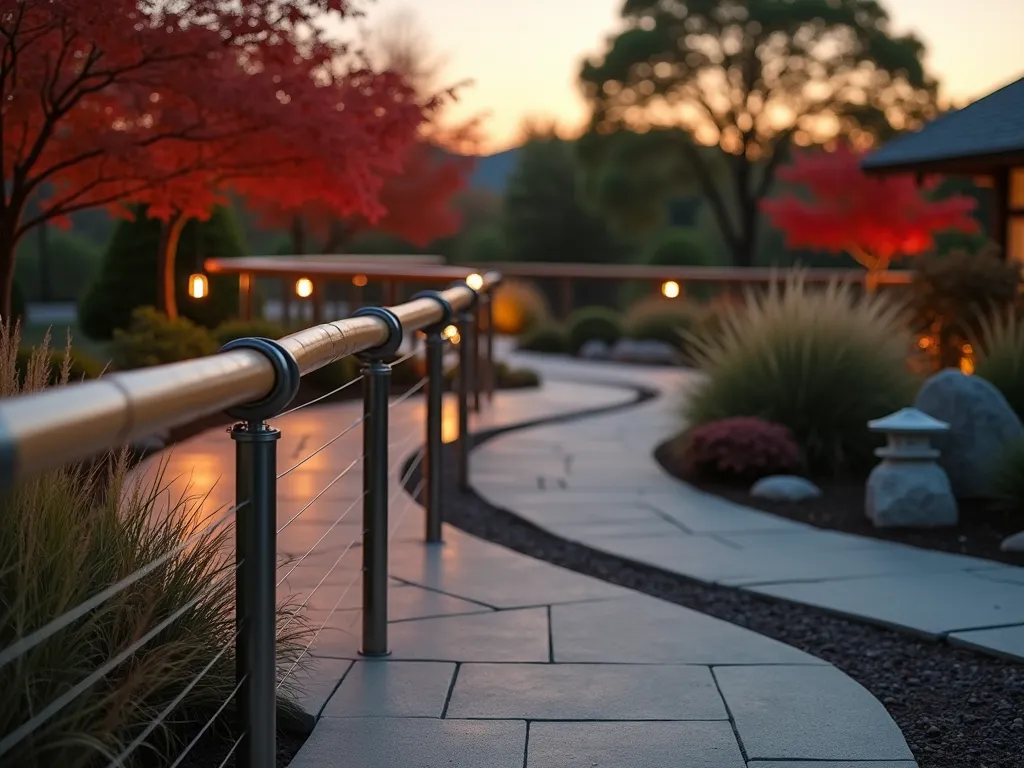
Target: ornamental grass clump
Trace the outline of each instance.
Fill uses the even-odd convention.
[[[0,499],[0,653],[36,632],[157,560],[161,563],[0,666],[0,732],[5,740],[25,731],[0,758],[5,768],[93,768],[123,757],[122,765],[167,766],[234,691],[234,562],[227,545],[231,522],[210,530],[210,523],[224,516],[205,505],[206,498],[188,485],[177,491],[163,461],[147,474],[130,472],[131,454],[122,449],[88,463],[76,463],[18,483]],[[49,336],[18,370],[18,328],[2,327],[0,341],[0,396],[11,397],[48,388],[51,378]],[[286,670],[298,658],[307,625],[290,617],[278,643],[279,664]],[[67,386],[72,374],[70,338],[56,386]],[[228,706],[209,732],[215,737],[234,722],[232,707]]]
[[[1018,417],[1024,420],[1024,319],[1012,309],[979,319],[980,331],[973,339],[972,346],[975,354],[974,373],[994,385],[1003,395]]]
[[[876,294],[858,295],[850,286],[832,283],[823,288],[812,288],[798,272],[758,294],[748,293],[746,301],[723,312],[716,333],[690,335],[690,353],[706,377],[688,389],[682,413],[688,428],[738,416],[756,417],[787,427],[796,439],[812,474],[836,474],[869,467],[878,438],[868,431],[867,422],[910,404],[918,385],[907,364],[912,341],[901,307]]]

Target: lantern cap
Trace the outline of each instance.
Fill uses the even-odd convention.
[[[869,421],[868,426],[871,431],[898,434],[917,434],[921,435],[938,434],[949,430],[950,424],[934,418],[915,408],[907,407],[879,419]]]

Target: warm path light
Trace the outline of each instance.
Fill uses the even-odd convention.
[[[460,335],[455,325],[448,325],[442,333],[443,337],[448,340],[454,345],[460,344]]]
[[[313,293],[313,282],[308,278],[301,278],[296,281],[295,288],[296,295],[302,298],[309,298]]]
[[[680,294],[680,287],[678,283],[670,280],[663,283],[661,289],[663,296],[670,299],[678,297]]]
[[[352,284],[357,287],[363,287],[367,285],[367,277],[364,275],[357,275],[352,278]]]
[[[203,274],[199,273],[195,273],[189,276],[189,288],[188,292],[191,297],[197,299],[201,299],[207,297],[209,292],[207,277]]]
[[[472,273],[466,279],[466,284],[475,291],[480,290],[483,286],[483,279],[481,275],[476,273]]]

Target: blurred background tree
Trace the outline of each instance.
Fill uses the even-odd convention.
[[[583,66],[580,80],[592,107],[591,136],[583,154],[596,175],[594,197],[607,209],[629,212],[626,220],[636,226],[655,226],[665,215],[666,196],[697,190],[704,198],[733,264],[746,267],[754,264],[760,232],[759,201],[770,192],[777,166],[787,157],[791,146],[825,142],[843,135],[859,146],[913,127],[935,113],[937,83],[924,69],[924,44],[914,36],[893,34],[887,12],[876,0],[687,0],[626,0],[621,13],[628,28],[610,42],[602,57]]]

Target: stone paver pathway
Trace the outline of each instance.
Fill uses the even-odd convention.
[[[393,476],[389,659],[365,660],[358,655],[360,565],[358,504],[362,486],[358,470],[332,486],[280,535],[282,595],[292,595],[314,627],[322,627],[311,648],[313,665],[299,680],[306,709],[319,715],[317,727],[291,764],[296,768],[649,768],[794,768],[826,763],[833,768],[914,768],[905,740],[883,707],[861,686],[815,657],[733,625],[526,557],[446,527],[444,546],[424,545],[422,512],[398,487],[397,470]],[[492,408],[474,419],[474,429],[623,401],[629,394],[602,386],[550,383],[540,391],[499,394]],[[559,476],[553,444],[543,435],[498,440],[499,453],[482,452],[478,477],[489,489],[535,483],[538,473]],[[358,428],[282,478],[279,487],[279,521],[288,521],[360,454]],[[189,473],[202,490],[222,476],[211,497],[212,504],[231,502],[232,444],[222,430],[215,430],[178,446],[169,460],[172,473]],[[303,410],[281,419],[280,471],[327,442],[356,418],[358,404]],[[624,519],[613,502],[620,494],[591,477],[590,499],[564,497],[566,519]],[[394,467],[421,441],[422,402],[410,401],[391,410]],[[621,466],[616,436],[607,435],[586,447],[592,466]],[[650,526],[665,521],[651,513]]]
[[[696,374],[683,371],[576,362],[535,355],[516,355],[516,359],[539,369],[551,379],[622,381],[661,389],[665,395],[638,407],[588,419],[512,432],[484,444],[473,456],[473,482],[478,491],[496,505],[514,511],[551,532],[601,550],[712,583],[735,586],[896,627],[1007,656],[1024,659],[1024,568],[820,529],[740,506],[701,492],[667,475],[652,458],[653,447],[679,430],[678,402]]]

